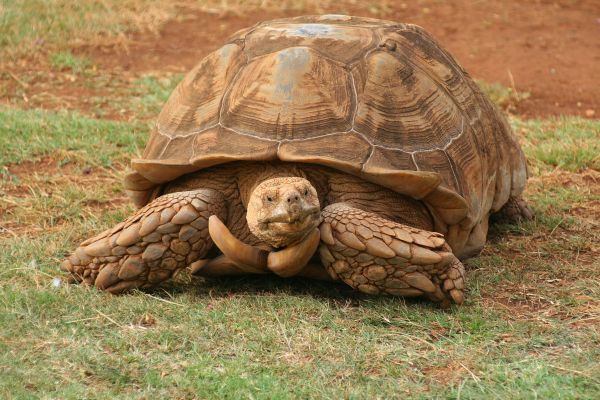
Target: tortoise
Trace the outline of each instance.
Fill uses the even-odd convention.
[[[186,267],[199,276],[270,274],[340,281],[364,293],[411,297],[424,296],[445,306],[464,302],[465,270],[460,260],[478,254],[485,244],[490,214],[498,213],[514,219],[532,217],[522,195],[527,179],[526,160],[506,120],[456,61],[423,29],[415,25],[340,15],[325,15],[281,19],[261,23],[235,34],[225,45],[207,56],[180,82],[162,109],[142,157],[134,159],[123,186],[139,210],[125,221],[85,242],[61,265],[75,280],[114,293],[156,285]]]

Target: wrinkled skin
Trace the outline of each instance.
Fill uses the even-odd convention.
[[[248,205],[246,218],[250,231],[259,239],[275,248],[280,248],[295,244],[305,238],[307,234],[319,225],[321,221],[320,206],[316,190],[307,179],[297,177],[272,178],[262,182],[252,192]]]

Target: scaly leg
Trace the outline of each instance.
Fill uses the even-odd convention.
[[[221,193],[211,189],[201,189],[192,191],[172,193],[159,197],[113,228],[83,242],[77,250],[61,264],[61,269],[71,273],[74,280],[114,293],[120,293],[129,289],[150,287],[168,279],[178,270],[186,267],[198,259],[204,258],[213,244],[208,231],[208,220],[211,214],[226,218],[225,199]]]
[[[411,227],[388,220],[370,212],[355,208],[345,203],[336,203],[326,207],[322,212],[323,222],[320,227],[321,237],[320,255],[323,263],[333,278],[338,278],[360,291],[371,294],[386,294],[410,297],[424,295],[434,301],[448,305],[451,298],[457,304],[463,303],[465,270],[461,262],[453,255],[441,234]]]
[[[503,221],[511,223],[518,223],[524,221],[533,220],[534,215],[527,203],[523,198],[519,196],[520,197],[510,197],[505,205],[496,213],[491,215],[494,221]]]

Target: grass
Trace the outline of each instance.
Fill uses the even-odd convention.
[[[350,8],[354,10],[364,10],[374,15],[385,13],[388,8],[385,1],[375,1],[357,2],[350,0],[339,1],[327,0],[190,0],[165,1],[157,0],[109,0],[97,1],[43,0],[0,0],[0,54],[14,60],[24,57],[33,57],[50,52],[66,50],[84,45],[127,46],[129,38],[134,31],[158,32],[167,21],[176,18],[180,18],[187,13],[201,11],[219,14],[227,13],[240,14],[255,12],[290,10],[301,10],[307,13],[321,13],[326,9],[335,9],[344,14]],[[183,8],[185,12],[179,12]]]
[[[83,44],[123,44],[127,35],[134,30],[145,30],[156,31],[168,18],[172,17],[175,10],[175,2],[168,6],[156,0],[113,0],[74,2],[67,0],[1,0],[0,5],[0,48],[6,56],[21,56],[34,50],[41,53],[54,49],[62,49]]]
[[[530,97],[530,93],[526,92],[520,92],[511,87],[507,87],[497,82],[491,83],[480,80],[475,80],[485,94],[496,104],[505,111],[510,112],[514,111],[517,104],[522,101]]]
[[[594,160],[583,159],[558,169],[533,142],[541,137],[580,137],[582,126],[593,132],[598,126],[576,118],[539,121],[511,121],[524,140],[524,148],[536,166],[528,194],[539,218],[525,225],[496,225],[490,236],[491,242],[480,257],[469,261],[469,297],[466,305],[444,313],[427,302],[362,296],[342,286],[308,281],[253,277],[206,281],[184,275],[155,291],[115,297],[77,286],[56,283],[58,261],[80,240],[117,222],[132,211],[118,185],[127,159],[140,149],[148,129],[143,122],[118,122],[90,119],[74,113],[2,108],[0,114],[3,179],[0,212],[3,216],[0,244],[0,359],[0,397],[121,398],[171,397],[274,398],[534,398],[593,399],[600,393],[599,345],[600,283],[598,276],[597,220],[584,218],[573,211],[573,204],[584,207],[600,200],[600,185],[585,187],[576,179],[600,175],[592,169]],[[171,84],[150,78],[143,83],[160,95]],[[598,145],[600,137],[588,134],[589,147]],[[561,158],[570,160],[571,147],[564,147]],[[555,185],[568,176],[572,183]]]
[[[522,131],[528,139],[525,150],[536,163],[571,171],[580,171],[587,168],[600,169],[600,122],[596,120],[562,117],[556,117],[543,120],[531,120],[517,122],[515,128]]]
[[[53,68],[60,70],[68,70],[74,73],[79,74],[84,72],[93,65],[90,59],[86,57],[79,57],[74,55],[68,51],[63,51],[52,54],[50,58],[50,62]]]
[[[510,118],[528,158],[531,172],[526,196],[536,214],[536,220],[517,225],[494,224],[482,255],[468,261],[468,295],[466,305],[443,312],[428,302],[365,296],[339,285],[308,281],[249,277],[208,281],[183,274],[154,291],[116,297],[63,282],[57,265],[80,241],[119,222],[133,211],[120,186],[130,158],[142,151],[152,120],[182,75],[159,71],[148,73],[102,70],[77,53],[78,45],[126,45],[131,31],[156,31],[175,14],[175,7],[242,14],[262,4],[265,10],[280,5],[318,11],[320,6],[344,7],[347,2],[290,2],[223,0],[160,2],[153,0],[82,2],[28,0],[0,1],[0,56],[4,61],[37,56],[35,68],[10,68],[0,74],[0,201],[0,399],[55,398],[73,399],[214,398],[236,399],[337,398],[399,398],[430,399],[511,398],[594,399],[600,397],[600,223],[600,121],[571,117],[525,120]],[[509,110],[526,95],[497,85],[478,82],[499,106]],[[366,7],[375,15],[386,7],[370,1],[351,7]]]
[[[96,120],[82,117],[76,113],[69,113],[63,112],[51,113],[40,110],[26,111],[6,108],[2,108],[0,114],[0,145],[4,150],[0,156],[0,166],[27,161],[33,161],[47,155],[52,154],[60,159],[63,164],[67,162],[69,158],[83,158],[91,165],[99,165],[108,166],[116,162],[122,162],[131,154],[139,151],[143,144],[147,130],[144,124],[128,124],[111,121]]]

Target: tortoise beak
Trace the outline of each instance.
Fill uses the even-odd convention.
[[[314,216],[320,212],[319,207],[307,205],[302,208],[293,208],[285,210],[281,210],[280,208],[276,209],[275,213],[270,216],[259,221],[261,224],[278,223],[286,223],[290,224],[302,222],[308,217]]]

